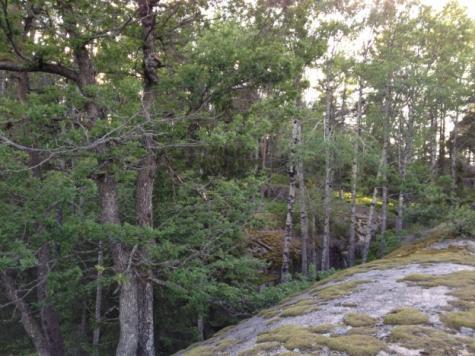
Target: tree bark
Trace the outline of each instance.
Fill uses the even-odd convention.
[[[453,136],[452,142],[451,159],[451,177],[452,181],[451,188],[452,197],[456,197],[457,179],[457,173],[456,168],[458,151],[457,150],[457,145],[458,125],[459,109],[457,106],[454,119]]]
[[[437,175],[437,130],[438,132],[437,124],[437,120],[436,116],[437,108],[431,109],[430,116],[430,169],[432,177],[434,179]]]
[[[444,175],[445,171],[444,167],[445,163],[445,111],[441,110],[440,120],[439,131],[439,147],[438,168],[438,174],[440,175]]]
[[[116,351],[116,356],[132,356],[136,355],[138,340],[138,315],[137,284],[136,277],[133,272],[132,266],[134,250],[130,251],[120,242],[110,236],[110,244],[116,273],[120,275],[121,281],[120,283],[121,287],[119,299],[119,313],[120,333],[119,342]],[[101,199],[101,222],[104,224],[110,224],[119,225],[120,223],[116,180],[111,174],[103,174],[98,176],[97,182]]]
[[[384,160],[385,152],[383,148],[381,155],[380,161],[377,174],[375,186],[373,190],[372,198],[368,215],[367,230],[365,236],[363,249],[362,260],[363,263],[366,263],[368,256],[371,241],[373,233],[375,230],[374,218],[377,199],[378,191],[378,183],[380,179]]]
[[[103,259],[103,242],[99,240],[98,251],[97,264],[99,268],[97,272],[96,285],[95,310],[95,326],[93,332],[93,346],[95,355],[99,355],[99,346],[101,329],[102,311],[102,277],[103,273],[102,269]]]
[[[384,116],[383,133],[383,141],[382,164],[381,170],[382,184],[382,198],[381,221],[381,237],[379,249],[379,254],[381,257],[384,253],[385,247],[385,240],[384,235],[386,231],[387,223],[388,190],[388,181],[387,177],[388,163],[388,154],[390,122],[391,104],[391,93],[390,86],[389,82],[385,87],[384,104],[383,112]]]
[[[142,28],[142,41],[144,93],[142,99],[144,119],[147,124],[152,123],[152,111],[156,96],[156,87],[159,79],[156,71],[160,65],[160,61],[156,52],[155,37],[156,15],[153,9],[160,1],[137,0],[138,10]],[[145,154],[140,163],[136,186],[136,209],[137,223],[144,227],[153,227],[153,191],[157,168],[157,158],[154,147],[155,143],[151,133],[145,133],[143,139]],[[154,333],[154,292],[152,283],[149,277],[154,273],[148,268],[145,276],[139,280],[138,288],[139,330],[139,337],[137,354],[141,356],[155,356]],[[155,248],[155,241],[147,241],[147,247],[141,249],[140,253],[145,263],[149,263],[148,247]]]
[[[295,200],[297,175],[296,156],[296,150],[299,140],[300,135],[299,133],[300,127],[298,119],[294,119],[292,123],[292,131],[291,148],[289,158],[288,177],[289,175],[289,191],[287,201],[287,209],[285,231],[283,245],[283,251],[281,273],[281,282],[287,282],[291,279],[290,270],[290,247],[292,239],[293,227],[293,211]]]
[[[358,176],[358,164],[359,146],[359,142],[361,135],[362,104],[363,94],[363,85],[360,79],[358,90],[357,119],[356,117],[356,136],[354,140],[353,147],[352,172],[351,181],[351,216],[349,245],[348,256],[348,263],[350,267],[354,266],[355,262],[355,258],[356,222],[356,196]]]
[[[309,234],[308,217],[306,203],[306,191],[305,186],[304,171],[303,158],[300,153],[298,161],[298,177],[299,193],[300,217],[301,239],[301,267],[303,276],[308,276],[308,246]],[[299,137],[299,145],[302,146],[302,139],[303,138]],[[299,129],[299,133],[301,136],[301,125]]]
[[[331,78],[331,74],[326,86],[326,107],[324,119],[324,132],[325,154],[325,172],[324,195],[324,220],[323,239],[322,254],[321,269],[324,271],[330,269],[330,242],[331,238],[330,231],[330,226],[332,195],[332,150],[331,146],[332,142],[332,113],[333,89],[330,84]]]

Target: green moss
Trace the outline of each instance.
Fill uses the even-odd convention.
[[[309,328],[302,327],[295,325],[284,325],[280,327],[257,335],[257,343],[272,342],[277,342],[281,343],[289,350],[293,350],[296,348],[303,350],[311,350],[315,351],[320,349],[319,342],[324,339],[324,337],[317,335]]]
[[[293,335],[285,343],[285,347],[289,350],[295,350],[295,349],[312,351],[315,352],[321,350],[322,346],[321,346],[324,341],[325,337],[323,336],[317,335],[313,333],[307,329],[304,329],[299,332]]]
[[[452,328],[457,329],[464,327],[475,329],[475,308],[467,311],[453,312],[445,313],[441,315],[441,320],[448,326]]]
[[[310,328],[312,332],[319,334],[323,334],[331,332],[336,326],[337,325],[331,324],[319,324],[321,325],[311,326]]]
[[[200,345],[202,346],[198,346],[194,347],[188,351],[187,350],[184,354],[184,356],[210,356],[215,354],[213,347],[204,345]]]
[[[276,350],[281,347],[281,343],[277,342],[263,342],[265,343],[261,343],[257,344],[254,348],[248,350],[242,351],[238,353],[238,356],[253,356],[263,354],[270,351],[275,350]]]
[[[398,280],[398,282],[425,282],[430,280],[434,277],[432,275],[416,273],[415,274],[411,274],[406,276],[403,278]]]
[[[378,339],[372,336],[366,335],[343,335],[345,336],[329,337],[325,338],[326,340],[321,343],[333,350],[344,352],[351,356],[366,356],[377,355],[381,351],[385,349],[385,343]]]
[[[434,328],[411,325],[406,325],[402,326],[397,326],[392,329],[390,336],[390,341],[398,343],[407,348],[424,350],[425,354],[437,356],[448,355],[455,354],[454,350],[460,350],[464,348],[464,339]]]
[[[384,323],[391,325],[409,325],[424,324],[429,321],[428,316],[420,311],[414,308],[399,308],[401,309],[396,309],[384,316]]]
[[[285,325],[258,335],[257,340],[258,343],[263,343],[276,342],[281,343],[289,350],[299,349],[300,350],[310,351],[314,353],[322,349],[323,346],[326,346],[333,350],[344,352],[351,356],[364,356],[375,355],[385,347],[384,343],[376,338],[368,335],[350,335],[331,337],[322,336],[317,334],[315,328],[307,328],[294,325]]]
[[[344,316],[344,323],[353,327],[371,326],[375,326],[376,320],[370,316],[366,314],[360,313],[350,313]]]
[[[284,309],[280,315],[282,317],[293,317],[298,316],[312,312],[318,310],[318,308],[313,305],[295,305]]]
[[[232,329],[235,325],[230,325],[228,326],[223,328],[216,332],[213,336],[223,335],[225,333]]]
[[[469,350],[473,352],[474,354],[475,352],[475,341],[472,342],[467,345]]]
[[[224,339],[220,341],[215,345],[215,351],[219,352],[223,352],[232,346],[236,344],[237,340],[233,339]]]
[[[261,317],[263,318],[268,319],[278,316],[280,314],[280,310],[277,308],[274,308],[270,309],[263,310],[257,314]]]
[[[312,294],[318,296],[324,300],[329,300],[345,296],[350,294],[358,288],[362,284],[368,283],[370,281],[362,280],[356,280],[354,281],[350,281],[337,284],[322,288],[313,289]]]
[[[373,327],[354,327],[347,331],[348,336],[349,335],[374,335],[377,333],[377,329]]]

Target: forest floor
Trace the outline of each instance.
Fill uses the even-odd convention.
[[[186,356],[213,355],[346,355],[354,356],[379,355],[475,355],[475,241],[467,239],[446,239],[440,236],[445,232],[439,230],[428,233],[425,238],[402,247],[385,258],[338,272],[330,278],[316,284],[304,292],[285,300],[280,304],[236,325],[222,330],[207,340],[177,354]]]

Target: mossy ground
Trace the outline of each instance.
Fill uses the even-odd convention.
[[[258,345],[262,343],[280,343],[288,350],[292,351],[296,349],[315,353],[326,347],[336,351],[344,352],[351,356],[366,356],[375,355],[385,348],[385,343],[372,336],[363,334],[355,335],[347,335],[331,337],[319,335],[315,332],[313,328],[302,327],[294,325],[285,325],[280,327],[263,333],[257,336],[257,341]]]
[[[313,333],[321,334],[329,333],[338,325],[325,323],[325,324],[316,325],[311,327],[310,328]]]
[[[184,356],[208,356],[213,354],[215,352],[214,351],[213,347],[204,345],[200,345],[202,346],[197,346],[184,353]]]
[[[318,287],[312,290],[312,295],[317,296],[324,301],[334,299],[348,295],[355,291],[361,284],[369,283],[371,281],[363,280],[356,280],[352,281],[340,283],[326,287]]]
[[[475,308],[467,311],[451,312],[446,313],[442,314],[441,319],[446,325],[452,328],[456,329],[460,329],[461,327],[465,327],[475,329]]]
[[[390,341],[398,343],[407,348],[412,349],[424,350],[424,354],[437,356],[448,355],[454,355],[458,353],[456,352],[462,350],[471,342],[466,338],[462,338],[435,328],[422,326],[410,325],[401,325],[393,328],[390,335]]]
[[[360,313],[350,313],[344,316],[344,323],[353,327],[363,327],[374,326],[376,323],[376,319],[366,314]]]
[[[271,351],[279,349],[281,347],[281,343],[279,342],[263,342],[265,343],[260,343],[255,346],[254,348],[240,352],[239,351],[238,356],[254,356],[262,354],[264,354]]]
[[[377,332],[377,328],[373,327],[354,327],[347,331],[348,336],[349,335],[375,335]]]
[[[384,316],[384,324],[395,325],[409,325],[426,324],[429,320],[428,316],[420,311],[414,308],[399,308],[401,309],[396,309]]]

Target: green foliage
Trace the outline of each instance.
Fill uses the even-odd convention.
[[[451,211],[448,217],[448,223],[449,221],[451,231],[457,236],[464,237],[475,238],[475,210],[467,205],[462,207],[458,208]]]

